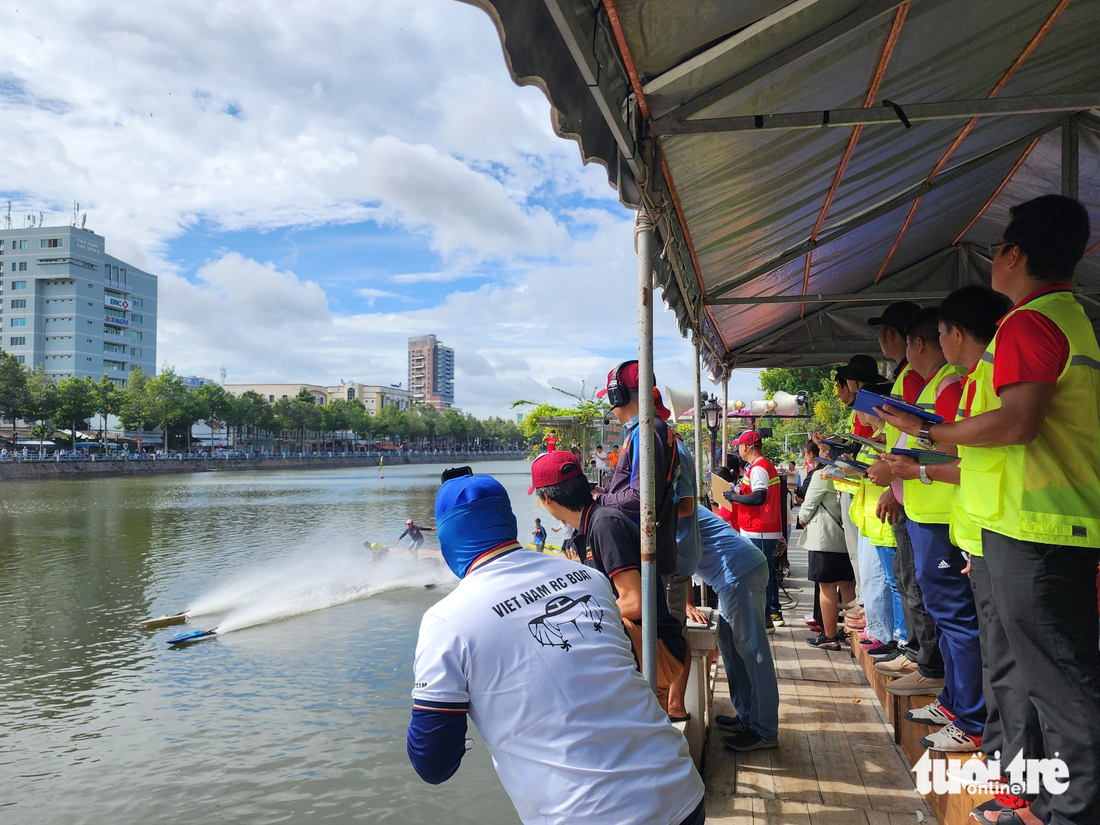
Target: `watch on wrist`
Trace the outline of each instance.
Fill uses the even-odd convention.
[[[927,465],[919,465],[919,478],[922,483],[927,485],[931,485],[934,481],[927,475]]]
[[[919,429],[917,438],[919,443],[923,445],[927,445],[928,450],[935,447],[935,443],[930,434],[930,430],[933,425],[931,423],[927,423]]]

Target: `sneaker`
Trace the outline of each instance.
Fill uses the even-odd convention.
[[[771,617],[769,615],[766,619],[765,626],[766,634],[771,635],[775,633],[775,627]]]
[[[825,650],[840,651],[843,645],[842,638],[839,634],[834,637],[829,637],[822,631],[816,636],[807,640],[807,644]]]
[[[733,733],[738,733],[744,730],[744,726],[739,718],[735,716],[721,715],[717,715],[714,720],[717,727],[724,732]]]
[[[817,623],[816,618],[811,614],[807,614],[802,617],[806,625],[810,626]]]
[[[917,670],[913,670],[900,676],[886,685],[886,690],[893,695],[904,696],[938,696],[944,688],[945,680],[925,676]]]
[[[936,699],[927,705],[905,711],[904,716],[908,721],[916,723],[937,726],[943,726],[953,723],[956,717]]]
[[[981,747],[982,738],[969,735],[958,728],[955,724],[951,723],[934,733],[919,740],[920,745],[931,751],[949,753],[971,753],[979,751]]]
[[[765,749],[774,749],[778,747],[778,739],[765,739],[752,730],[746,730],[739,733],[723,736],[722,740],[725,746],[737,752],[746,752]]]
[[[878,644],[863,647],[864,651],[874,658],[877,658],[892,654],[897,651],[898,647],[895,641],[891,641],[886,643],[879,642]]]
[[[874,663],[873,667],[876,672],[884,676],[895,678],[902,677],[917,671],[917,664],[899,651],[897,655],[881,658]]]
[[[1030,803],[1026,800],[1007,794],[996,794],[993,799],[981,804],[972,810],[969,819],[989,825],[990,821],[983,816],[986,811],[997,813],[1008,811],[1014,811],[1029,807]]]
[[[775,612],[777,613],[772,613],[770,617],[774,626],[779,627],[784,626],[785,623],[781,612]]]

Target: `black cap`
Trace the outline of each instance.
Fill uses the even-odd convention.
[[[921,309],[919,305],[906,301],[899,301],[887,306],[881,316],[868,319],[868,324],[875,327],[884,326],[903,333],[912,319]]]
[[[847,364],[837,367],[835,372],[837,379],[859,381],[865,383],[883,381],[882,377],[879,373],[877,363],[870,355],[859,354],[852,357]]]

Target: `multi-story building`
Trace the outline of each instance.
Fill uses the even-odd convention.
[[[130,373],[139,367],[150,375],[156,372],[157,277],[105,253],[105,238],[90,231],[72,226],[39,227],[0,230],[0,348],[31,368],[40,366],[54,379],[88,376],[98,381],[105,374],[122,386]]]
[[[454,407],[454,350],[439,343],[435,334],[413,337],[408,340],[408,385],[418,402],[432,405],[440,410]]]

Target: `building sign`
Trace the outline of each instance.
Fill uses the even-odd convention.
[[[93,240],[81,237],[74,233],[72,237],[74,249],[98,255],[103,254],[103,250],[100,244]]]
[[[116,326],[129,327],[130,323],[129,319],[113,316],[108,313],[105,317],[105,322]]]
[[[104,302],[106,306],[125,311],[130,310],[130,302],[124,298],[107,295],[105,295]]]

